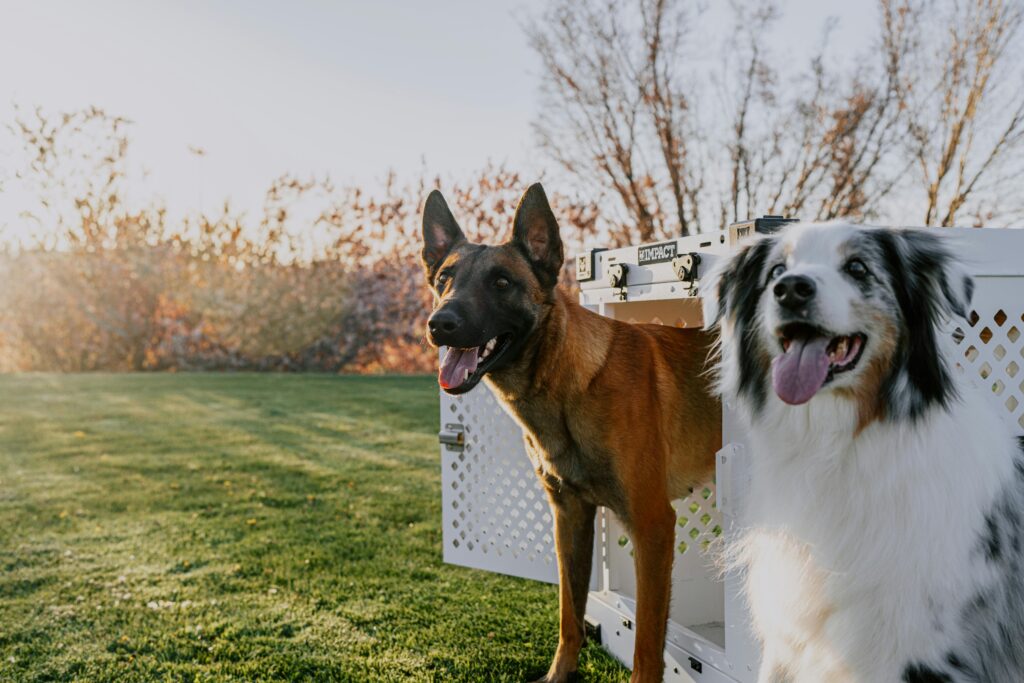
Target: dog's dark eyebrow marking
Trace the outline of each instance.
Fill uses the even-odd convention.
[[[433,282],[434,278],[443,271],[451,269],[454,265],[459,265],[470,262],[477,254],[486,248],[485,245],[481,245],[472,243],[462,243],[453,248],[441,261],[432,266],[430,281]]]

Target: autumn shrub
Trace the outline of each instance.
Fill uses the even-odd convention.
[[[432,370],[437,356],[422,337],[431,300],[420,267],[420,205],[432,186],[442,188],[470,239],[495,242],[508,238],[517,201],[528,181],[504,167],[490,165],[462,182],[421,179],[404,185],[391,175],[378,193],[336,186],[328,179],[279,178],[268,187],[262,215],[252,220],[226,206],[215,213],[192,215],[174,223],[156,202],[130,207],[124,198],[124,155],[129,147],[124,122],[97,109],[52,118],[38,111],[18,122],[29,155],[24,174],[41,200],[31,219],[50,227],[33,240],[3,253],[0,263],[0,370],[111,371],[170,370],[257,370],[414,373]],[[595,207],[555,194],[552,199],[571,252],[598,231]]]

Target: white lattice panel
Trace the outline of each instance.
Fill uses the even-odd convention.
[[[1016,432],[1024,434],[1024,297],[1022,293],[1024,278],[978,278],[973,308],[966,324],[958,326],[954,332],[954,339],[961,354],[960,365],[977,384],[991,392],[994,403]]]
[[[442,422],[465,425],[465,450],[451,451],[442,446],[444,550],[445,561],[555,583],[557,571],[548,505],[523,448],[520,429],[501,409],[486,386],[480,386],[462,398],[442,395]],[[721,535],[730,533],[742,504],[745,477],[744,432],[727,409],[723,415],[725,449],[734,464],[719,472],[725,515],[716,502],[716,488],[712,484],[673,504],[678,516],[672,602],[668,638],[666,679],[673,681],[754,681],[759,655],[735,576],[719,582],[710,545]],[[958,353],[958,366],[991,396],[993,405],[1019,433],[1024,433],[1024,231],[984,230],[945,230],[977,281],[970,320],[952,331]],[[601,253],[597,259],[598,278],[582,285],[581,302],[608,316],[631,321],[650,321],[684,327],[700,326],[700,303],[676,280],[669,262],[638,268],[636,246]],[[594,572],[605,580],[593,582],[588,612],[600,621],[609,649],[628,664],[633,649],[632,632],[625,624],[634,617],[636,588],[631,543],[622,525],[608,511],[601,512]],[[707,268],[727,247],[725,234],[679,239],[679,252],[699,250]],[[621,301],[622,292],[605,287],[603,267],[615,261],[631,264],[628,301]],[[693,655],[704,662],[704,674],[693,674],[686,660]]]
[[[673,623],[689,628],[722,645],[723,594],[722,583],[716,580],[717,573],[712,555],[708,552],[712,542],[723,534],[722,517],[715,500],[715,486],[711,484],[695,490],[689,497],[672,502],[677,515],[675,557],[673,568],[673,591],[670,618]],[[636,589],[633,559],[634,551],[631,540],[623,525],[613,516],[609,514],[607,560],[609,568],[609,590],[635,601]]]
[[[458,424],[464,427],[464,449],[455,451],[441,445],[444,558],[446,562],[553,583],[557,581],[557,566],[549,505],[525,451],[520,428],[501,407],[486,384],[480,384],[465,395],[454,397],[441,393],[442,425]]]

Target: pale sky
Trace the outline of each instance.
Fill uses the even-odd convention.
[[[149,172],[143,191],[161,196],[174,214],[198,207],[200,199],[208,210],[227,198],[246,210],[257,211],[270,180],[288,171],[303,176],[328,173],[340,184],[378,185],[389,169],[412,178],[425,166],[433,173],[456,177],[495,161],[533,175],[545,170],[545,161],[536,154],[530,122],[537,108],[538,64],[521,29],[521,18],[544,7],[543,0],[485,1],[272,2],[245,0],[178,1],[54,0],[0,3],[0,123],[11,120],[10,103],[65,111],[95,105],[132,120],[132,168]],[[785,0],[774,47],[803,58],[803,41],[816,42],[822,23],[832,15],[840,21],[833,38],[840,53],[864,49],[874,28],[875,1]],[[711,16],[725,13],[725,0],[708,0]],[[188,151],[191,145],[207,151],[202,161]]]

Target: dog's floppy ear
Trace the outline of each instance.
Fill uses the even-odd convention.
[[[564,260],[563,247],[557,222],[541,184],[537,182],[528,188],[521,199],[515,214],[511,243],[517,246],[529,260],[535,273],[543,286],[550,288],[555,286]]]
[[[944,238],[925,230],[902,230],[896,232],[901,242],[901,255],[905,268],[902,274],[909,300],[917,299],[916,305],[939,310],[945,314],[967,318],[974,289],[974,281],[949,248],[956,243],[950,238]],[[899,281],[901,273],[894,274]]]
[[[435,189],[428,196],[424,204],[422,230],[424,243],[421,256],[428,280],[431,280],[435,270],[456,245],[466,241],[464,234],[457,223],[441,193]]]
[[[974,286],[973,281],[949,249],[952,240],[921,230],[902,230],[881,229],[874,236],[881,249],[891,284],[905,327],[894,364],[900,371],[893,374],[886,387],[890,412],[917,417],[930,405],[937,404],[945,406],[955,394],[946,360],[940,351],[939,336],[945,334],[940,328],[942,319],[952,316],[967,317]]]
[[[703,277],[700,285],[704,322],[704,328],[711,329],[724,318],[732,318],[742,309],[756,307],[761,287],[765,263],[773,242],[772,238],[763,237],[742,246],[732,254],[717,261],[707,275]]]

